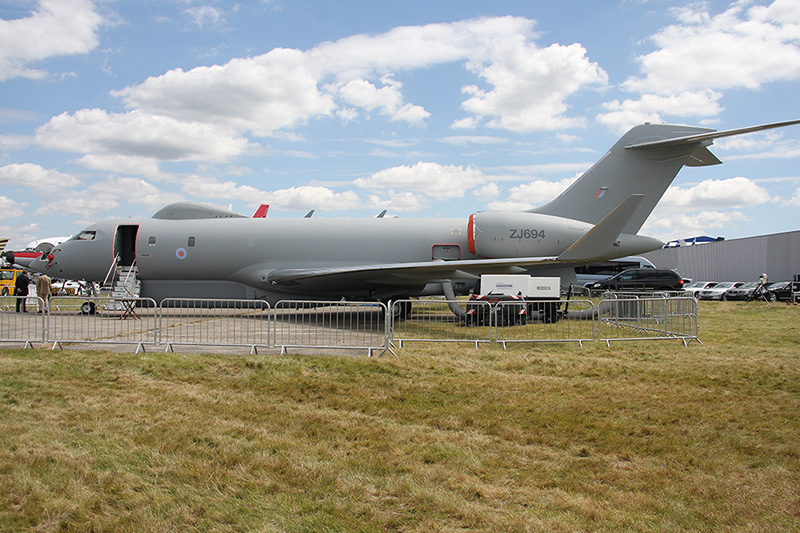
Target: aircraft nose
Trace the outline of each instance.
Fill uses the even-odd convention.
[[[49,264],[48,257],[44,255],[44,254],[34,259],[28,264],[28,268],[34,271],[44,274]]]

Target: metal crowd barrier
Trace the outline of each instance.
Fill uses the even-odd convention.
[[[598,340],[610,345],[610,341],[662,339],[682,339],[685,345],[692,340],[699,340],[698,334],[697,301],[691,297],[680,297],[678,298],[620,298],[602,301],[600,307],[602,311],[598,323]]]
[[[45,342],[47,335],[47,314],[39,312],[43,309],[44,303],[42,298],[26,296],[4,296],[0,305],[0,342],[24,342],[27,349],[34,342]],[[26,307],[26,312],[22,312],[21,303],[24,299]],[[20,306],[20,312],[16,312],[18,301]]]
[[[535,309],[552,305],[552,301],[541,300],[531,302],[526,311],[525,318],[512,327],[497,327],[496,332],[496,340],[506,348],[506,343],[539,342],[577,342],[582,346],[583,342],[595,341],[595,318],[596,314],[593,303],[588,300],[560,300],[560,307],[556,313],[557,320],[553,321],[547,318],[545,314]],[[513,316],[513,311],[520,305],[512,302],[500,302],[497,316]]]
[[[230,300],[170,298],[161,301],[158,328],[160,336],[159,343],[165,345],[165,351],[173,351],[175,345],[217,345],[250,347],[251,354],[257,353],[258,347],[270,347],[270,308],[268,303],[262,300]]]
[[[52,343],[52,348],[61,347],[65,343],[137,344],[136,352],[144,351],[146,345],[156,345],[158,341],[158,309],[155,301],[148,298],[133,298],[115,299],[110,297],[56,296],[50,300],[47,316],[48,334],[46,341]]]
[[[367,350],[368,356],[372,356],[374,351],[390,351],[387,332],[387,307],[384,303],[370,302],[328,301],[297,301],[286,300],[276,303],[273,314],[273,346],[280,347],[282,355],[290,348],[350,349],[358,348]]]
[[[51,343],[54,350],[66,343],[135,344],[137,353],[151,345],[164,345],[167,352],[177,345],[218,346],[247,346],[255,354],[259,347],[279,349],[282,354],[292,348],[365,349],[370,357],[376,350],[393,352],[393,345],[401,348],[404,342],[416,341],[472,343],[477,348],[484,343],[500,342],[505,350],[508,343],[601,341],[665,339],[698,340],[697,300],[690,297],[667,298],[649,297],[620,298],[615,294],[595,305],[590,300],[560,300],[560,307],[553,313],[552,301],[503,302],[494,307],[485,301],[427,299],[394,301],[388,307],[382,303],[335,301],[280,301],[273,310],[262,300],[235,300],[165,299],[158,305],[152,299],[66,296],[53,297],[48,304],[36,297],[27,297],[28,313],[16,313],[15,304],[21,297],[6,297],[0,300],[0,342]]]
[[[464,313],[471,312],[464,318],[457,317],[448,306],[454,304],[464,308],[467,301],[455,300],[429,299],[409,300],[391,301],[391,313],[393,318],[390,330],[390,342],[402,349],[403,342],[456,342],[473,343],[477,349],[480,343],[492,342],[493,324],[480,322],[471,317],[487,314],[491,305],[484,301],[470,302],[470,309],[464,309]],[[401,310],[409,310],[404,318],[399,317]]]

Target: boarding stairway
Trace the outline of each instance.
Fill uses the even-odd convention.
[[[135,298],[139,297],[141,290],[141,281],[137,278],[138,271],[138,267],[134,265],[132,266],[126,266],[118,268],[119,277],[113,285],[111,292],[112,299],[117,298]]]
[[[138,278],[138,268],[135,264],[128,266],[117,266],[119,257],[117,257],[107,275],[102,286],[101,291],[105,293],[110,293],[110,299],[108,302],[108,310],[122,310],[123,307],[119,300],[135,298],[138,298],[141,292],[141,282]]]

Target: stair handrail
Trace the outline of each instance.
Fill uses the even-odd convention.
[[[121,255],[117,253],[114,257],[111,265],[103,281],[103,286],[107,286],[109,278],[110,276],[113,284],[113,275],[116,271],[116,267],[120,259]]]
[[[123,282],[123,287],[128,294],[135,297],[134,291],[133,293],[128,287],[128,281],[133,274],[135,280],[136,274],[138,271],[137,259],[135,257],[133,263],[129,267],[125,275],[124,280],[120,280]]]

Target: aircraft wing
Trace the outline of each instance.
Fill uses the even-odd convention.
[[[472,279],[477,275],[488,273],[526,273],[521,267],[537,265],[545,265],[550,266],[575,264],[577,261],[566,261],[551,257],[530,257],[528,258],[516,258],[436,261],[390,264],[358,265],[324,268],[294,269],[278,269],[269,271],[265,275],[266,281],[274,285],[290,287],[323,281],[327,284],[357,280],[367,281],[378,284],[407,284],[411,285],[453,279]]]

